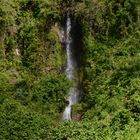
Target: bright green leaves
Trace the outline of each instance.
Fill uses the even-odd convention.
[[[83,88],[84,92],[83,101],[85,105],[85,112],[82,117],[82,120],[85,121],[93,122],[94,129],[98,128],[95,134],[97,135],[97,139],[121,139],[123,140],[128,139],[132,139],[137,140],[139,135],[139,115],[140,117],[139,108],[139,78],[140,74],[139,69],[140,69],[139,56],[140,47],[139,46],[139,23],[135,29],[136,22],[133,18],[134,14],[132,11],[129,11],[133,6],[130,1],[127,2],[131,5],[125,5],[124,8],[121,4],[117,4],[115,0],[113,4],[118,6],[114,12],[112,6],[110,11],[112,15],[109,16],[109,12],[107,15],[111,18],[110,21],[104,17],[103,27],[99,28],[96,33],[94,29],[90,25],[84,24],[83,32],[84,36],[85,53],[84,57],[85,59],[83,83]],[[124,38],[125,34],[122,35],[120,31],[124,29],[126,31],[123,27],[121,30],[120,26],[126,26],[127,22],[127,18],[130,16],[133,28],[132,32],[126,32],[129,34],[127,38]],[[112,34],[109,31],[108,34],[100,33],[103,28],[107,30],[107,29],[104,25],[105,22],[109,22],[109,30],[114,33],[119,29],[119,34],[122,39],[118,39],[118,35],[116,36],[108,37]],[[97,37],[97,33],[99,36],[99,38],[95,38]],[[105,36],[103,40],[102,35]],[[114,1],[110,1],[110,5],[111,3]],[[130,138],[126,137],[130,135]],[[136,130],[134,133],[134,129]],[[138,126],[135,125],[138,124]]]
[[[75,10],[75,16],[82,22],[87,22],[88,26],[89,25],[91,32],[95,38],[101,41],[106,39],[107,38],[112,36],[115,37],[120,38],[126,36],[128,36],[128,34],[133,32],[135,28],[135,24],[137,23],[138,19],[138,9],[137,11],[138,6],[137,6],[136,2],[127,0],[123,1],[119,1],[117,2],[113,0],[112,1],[108,0],[102,1],[103,0],[100,0],[96,1],[86,1],[77,3],[75,2],[74,10],[73,11]]]
[[[22,57],[23,55],[22,59],[23,65],[32,69],[33,69],[35,61],[36,61],[37,53],[36,55],[38,45],[37,40],[38,42],[37,33],[37,27],[36,29],[37,24],[35,20],[31,14],[27,12],[23,12],[18,18],[19,25],[18,28],[19,28],[18,31],[18,39],[19,47],[21,51]]]
[[[0,106],[0,112],[3,112],[1,113],[0,114],[0,133],[1,131],[0,139],[4,140],[8,139],[15,140],[23,139],[27,140],[32,139],[34,140],[43,139],[44,135],[47,135],[47,131],[49,122],[47,120],[44,116],[42,116],[39,114],[34,113],[28,110],[15,101],[11,99],[6,99],[2,106]],[[46,132],[45,130],[46,128]]]
[[[52,140],[58,140],[62,139],[75,140],[92,140],[94,138],[95,134],[94,128],[92,128],[91,124],[85,124],[81,122],[80,123],[74,122],[65,122],[63,123],[58,127],[57,128],[52,130],[50,138]],[[54,134],[56,135],[53,135]]]
[[[17,3],[13,2],[12,0],[10,1],[1,0],[0,3],[0,23],[1,25],[0,30],[1,30],[0,32],[3,31],[6,33],[7,31],[12,34],[14,34],[16,29],[15,24],[15,17],[18,11],[18,7]]]
[[[33,96],[36,96],[36,100],[40,100],[42,103],[51,102],[49,103],[53,102],[58,103],[60,104],[64,102],[64,98],[67,94],[69,90],[69,83],[66,78],[60,75],[59,76],[55,75],[51,76],[46,77],[39,81],[39,83],[35,84],[33,88]]]
[[[140,100],[139,96],[140,90],[140,71],[139,73],[140,65],[140,36],[138,18],[138,14],[139,4],[138,0],[123,0],[119,1],[111,0],[69,0],[65,1],[59,0],[0,0],[0,7],[0,72],[0,133],[1,131],[0,139],[4,140],[11,139],[16,140],[20,139],[35,140],[60,140],[64,139],[71,140],[134,140],[138,140],[140,136],[140,116]],[[60,74],[62,70],[61,66],[65,63],[65,58],[58,35],[61,20],[66,16],[66,12],[70,12],[77,23],[77,35],[75,40],[79,46],[83,43],[85,47],[83,55],[80,56],[83,61],[83,65],[82,78],[83,93],[81,102],[73,107],[73,117],[78,118],[79,122],[63,122],[59,125],[58,123],[61,119],[62,113],[66,104],[65,97],[68,93],[70,85],[65,76]],[[79,44],[79,39],[83,39],[81,43]],[[19,55],[15,50],[19,49]],[[79,52],[77,54],[83,54]]]

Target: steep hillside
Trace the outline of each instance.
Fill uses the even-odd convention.
[[[66,0],[1,0],[0,4],[0,91],[0,140],[91,140],[140,140],[140,23],[140,5],[139,0]],[[64,45],[61,41],[59,34],[67,13],[69,13],[74,23],[73,31],[72,32],[74,40],[77,59],[79,63],[78,75],[80,80],[81,92],[80,102],[72,107],[72,121],[62,121],[62,114],[67,103],[66,98],[69,92],[70,87],[72,83],[68,81],[64,71],[66,64],[66,53]]]

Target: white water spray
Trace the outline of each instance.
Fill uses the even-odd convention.
[[[73,42],[71,34],[71,30],[72,26],[71,24],[71,20],[69,16],[67,16],[66,25],[65,34],[64,38],[66,49],[66,55],[67,59],[66,72],[67,77],[71,82],[75,80],[77,75],[77,65],[73,52],[72,48],[73,44]],[[69,103],[65,108],[63,115],[63,120],[71,120],[71,111],[72,105],[76,104],[78,101],[79,92],[77,87],[72,86],[70,89],[69,96],[67,100],[69,101]]]

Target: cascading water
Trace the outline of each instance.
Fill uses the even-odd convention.
[[[67,77],[72,82],[76,83],[76,84],[71,86],[70,91],[69,91],[69,96],[67,100],[69,101],[69,104],[65,107],[64,113],[63,113],[63,120],[71,120],[71,108],[72,108],[72,105],[76,104],[78,102],[79,90],[78,89],[77,86],[75,86],[77,84],[78,85],[78,83],[76,83],[77,80],[76,79],[77,79],[77,63],[75,57],[74,57],[73,49],[72,48],[73,47],[73,39],[72,39],[71,30],[72,30],[72,24],[71,24],[71,20],[69,16],[68,15],[66,20],[65,30],[63,32],[64,34],[63,34],[63,37],[64,37],[65,48],[66,47],[66,57],[67,57],[66,73]]]

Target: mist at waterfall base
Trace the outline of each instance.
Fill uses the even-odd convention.
[[[66,106],[64,111],[63,114],[63,118],[61,119],[65,120],[69,120],[73,119],[71,118],[72,114],[71,116],[72,105],[76,104],[77,102],[78,104],[79,96],[78,81],[76,84],[77,78],[77,63],[76,59],[74,55],[73,42],[72,34],[71,33],[72,29],[72,25],[71,18],[68,16],[67,15],[65,26],[61,32],[61,36],[62,42],[64,42],[66,50],[66,60],[67,60],[65,72],[66,72],[66,75],[70,82],[73,83],[70,89],[69,93],[69,97],[67,97],[68,102],[69,102],[67,106]]]

